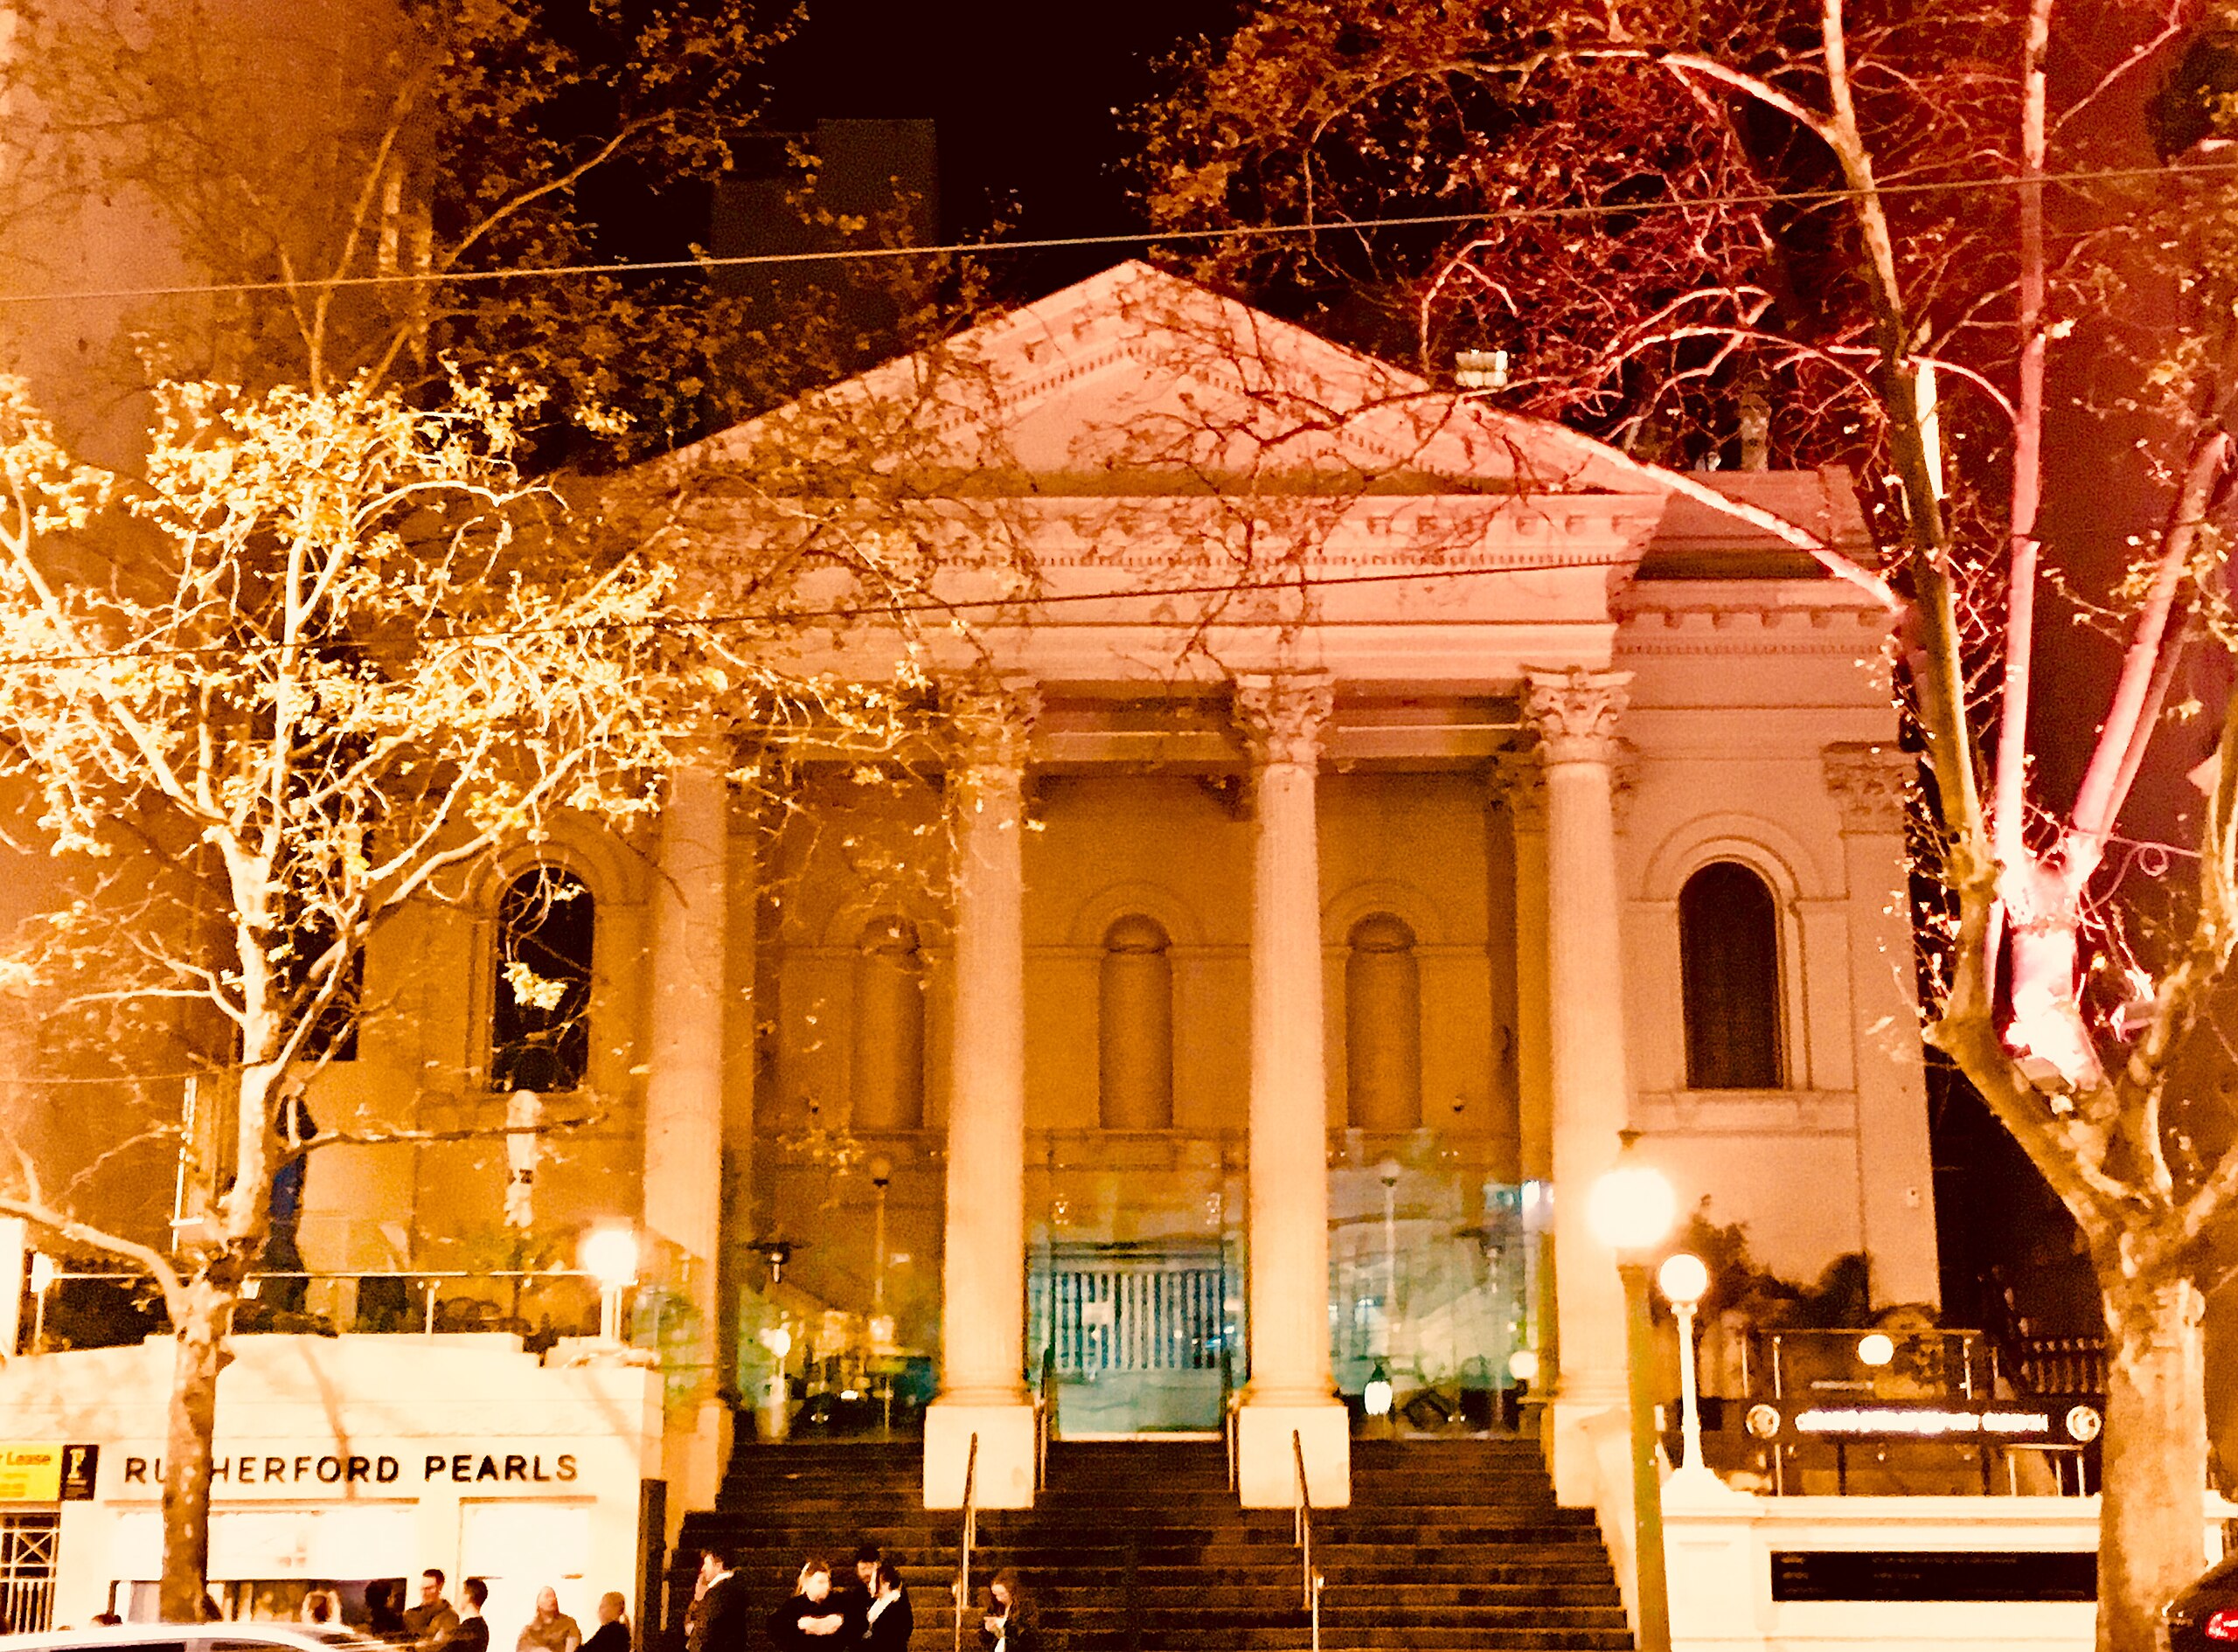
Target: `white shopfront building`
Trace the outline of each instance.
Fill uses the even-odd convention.
[[[368,1581],[403,1579],[415,1593],[420,1571],[441,1568],[455,1604],[464,1576],[487,1579],[494,1641],[506,1644],[546,1584],[588,1630],[599,1594],[616,1589],[635,1603],[662,1534],[643,1532],[647,1480],[657,1478],[661,1427],[658,1373],[619,1363],[559,1367],[522,1352],[517,1338],[483,1335],[387,1337],[242,1336],[233,1341],[233,1361],[221,1377],[216,1430],[209,1578],[229,1615],[292,1618],[305,1590],[325,1586],[360,1599]],[[51,1527],[52,1623],[82,1627],[102,1610],[152,1618],[162,1550],[161,1462],[172,1345],[161,1339],[138,1346],[17,1359],[0,1371],[0,1436],[13,1443],[95,1448],[90,1482],[66,1460],[66,1499],[0,1504],[14,1548]],[[33,1607],[37,1554],[8,1581]]]

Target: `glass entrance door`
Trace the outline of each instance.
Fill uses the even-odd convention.
[[[1227,1301],[1232,1287],[1225,1249],[1217,1240],[1191,1244],[1087,1244],[1053,1247],[1043,1260],[1037,1296],[1045,1307],[1040,1342],[1050,1353],[1060,1430],[1067,1437],[1218,1428],[1221,1417]]]
[[[1047,1133],[1036,1138],[1027,1193],[1035,1228],[1031,1236],[1027,1347],[1044,1392],[1054,1401],[1053,1429],[1060,1439],[1220,1429],[1227,1389],[1242,1379],[1242,1188],[1240,1143],[1171,1132]]]

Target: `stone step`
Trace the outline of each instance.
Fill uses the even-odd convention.
[[[1612,1570],[1590,1512],[1559,1510],[1538,1448],[1529,1441],[1356,1442],[1352,1506],[1317,1511],[1314,1565],[1326,1580],[1320,1611],[1324,1652],[1622,1652],[1631,1645]],[[972,1566],[976,1585],[1004,1565],[1024,1572],[1053,1644],[1067,1652],[1301,1652],[1310,1642],[1289,1510],[1242,1510],[1227,1488],[1225,1448],[1218,1442],[1059,1442],[1051,1447],[1048,1481],[1033,1510],[983,1512]],[[690,1516],[685,1540],[734,1546],[758,1598],[775,1607],[804,1554],[821,1553],[843,1569],[858,1539],[876,1540],[902,1560],[918,1629],[915,1652],[951,1652],[957,1618],[948,1588],[960,1561],[958,1512],[923,1510],[918,1447],[832,1442],[740,1450],[716,1510]],[[690,1580],[680,1553],[670,1599],[688,1600]]]

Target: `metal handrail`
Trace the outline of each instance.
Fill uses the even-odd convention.
[[[1301,1552],[1303,1593],[1302,1606],[1310,1613],[1312,1652],[1320,1652],[1319,1600],[1324,1580],[1314,1571],[1312,1561],[1313,1513],[1303,1453],[1301,1431],[1293,1429],[1292,1437],[1295,1477],[1294,1533]]]
[[[1223,1401],[1223,1431],[1227,1459],[1228,1489],[1232,1493],[1240,1490],[1240,1415],[1241,1407],[1240,1393],[1229,1393]]]
[[[976,1431],[970,1435],[963,1492],[961,1560],[956,1608],[954,1642],[957,1652],[962,1652],[964,1621],[971,1601],[971,1557],[976,1540],[976,1463],[979,1438]]]
[[[1035,1488],[1037,1494],[1046,1486],[1048,1447],[1058,1419],[1057,1409],[1059,1394],[1054,1347],[1053,1343],[1045,1349],[1039,1393],[1035,1400],[1036,1440]]]

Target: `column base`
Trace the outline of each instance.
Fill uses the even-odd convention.
[[[1024,1510],[1033,1506],[1036,1478],[1036,1432],[1034,1411],[1030,1402],[982,1404],[935,1399],[927,1411],[925,1421],[924,1506],[928,1509],[961,1509],[972,1436],[977,1436],[974,1489],[977,1507],[984,1510]]]
[[[1350,1416],[1345,1406],[1334,1400],[1303,1404],[1247,1401],[1238,1413],[1238,1476],[1240,1501],[1247,1508],[1293,1508],[1297,1478],[1292,1434],[1299,1436],[1310,1501],[1317,1510],[1350,1505]]]
[[[1554,1487],[1558,1505],[1566,1508],[1596,1507],[1603,1501],[1602,1470],[1589,1427],[1595,1419],[1627,1408],[1627,1396],[1619,1392],[1613,1394],[1555,1395],[1547,1405],[1541,1421],[1542,1445]]]
[[[733,1419],[728,1404],[710,1398],[691,1411],[671,1415],[663,1438],[662,1467],[667,1483],[667,1510],[672,1544],[685,1512],[714,1506],[733,1442]]]

